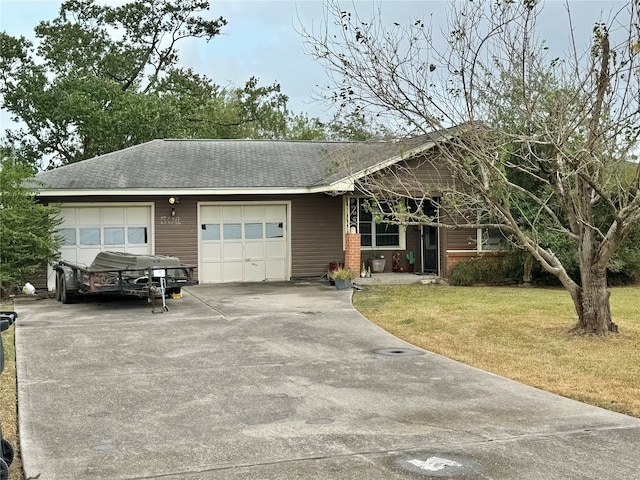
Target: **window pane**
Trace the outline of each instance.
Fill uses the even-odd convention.
[[[499,229],[489,228],[491,229],[484,229],[482,233],[482,250],[489,251],[498,251],[506,249],[507,245],[507,241]]]
[[[100,245],[100,228],[96,227],[88,227],[86,228],[80,228],[80,245]]]
[[[399,246],[400,240],[399,229],[399,225],[391,225],[382,223],[376,225],[376,246],[380,247],[385,246]]]
[[[365,210],[365,200],[361,199],[359,211],[359,217],[360,221],[371,221],[373,217],[372,213],[371,212],[368,206]]]
[[[59,236],[61,237],[62,241],[62,245],[75,245],[76,243],[76,229],[74,228],[64,228],[59,231]]]
[[[220,240],[220,224],[202,224],[202,240]]]
[[[249,240],[258,239],[263,239],[263,223],[245,223],[245,239]]]
[[[241,233],[242,235],[241,228],[241,224],[237,223],[231,224],[224,224],[223,226],[224,240],[238,240],[242,238]]]
[[[124,245],[124,228],[120,227],[110,227],[104,229],[104,245]]]
[[[128,227],[128,244],[147,244],[147,227]]]
[[[369,247],[372,246],[372,235],[370,234],[361,234],[361,246]]]
[[[361,222],[359,225],[359,233],[364,234],[370,235],[372,232],[372,226],[373,224],[371,222],[367,223]]]
[[[284,234],[284,227],[282,222],[274,222],[272,223],[266,223],[266,238],[283,238]]]

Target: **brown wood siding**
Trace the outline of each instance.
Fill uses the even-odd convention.
[[[429,155],[415,158],[402,163],[406,168],[412,172],[413,179],[418,181],[422,185],[428,188],[432,188],[439,185],[450,185],[454,181],[450,170],[444,168],[438,164],[437,154],[432,153]]]
[[[448,250],[455,250],[476,251],[476,237],[477,233],[476,229],[470,229],[462,228],[460,229],[448,230],[446,248]]]
[[[199,231],[197,223],[197,202],[195,197],[180,197],[178,204],[169,205],[168,197],[156,198],[154,223],[155,235],[155,253],[159,255],[177,256],[183,264],[198,267],[198,237]],[[175,208],[175,217],[171,217],[171,208]]]
[[[327,273],[329,262],[344,262],[343,237],[343,202],[342,197],[334,197],[324,194],[298,195],[292,199],[291,223],[291,247],[292,277],[318,277]]]

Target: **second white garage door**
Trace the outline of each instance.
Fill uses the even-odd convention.
[[[267,204],[213,205],[201,204],[199,210],[200,227],[199,278],[201,283],[242,282],[255,282],[269,280],[289,280],[288,241],[288,204]]]

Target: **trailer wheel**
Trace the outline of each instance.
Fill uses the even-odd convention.
[[[68,304],[73,302],[73,294],[68,291],[66,283],[66,278],[65,280],[64,275],[61,275],[61,297],[60,299],[63,304]]]
[[[9,470],[7,463],[2,459],[0,457],[0,480],[8,480]]]
[[[61,301],[62,297],[61,290],[62,274],[60,271],[56,271],[55,290],[56,288],[56,299],[57,301]]]
[[[2,453],[3,459],[6,463],[8,467],[12,464],[14,457],[14,450],[10,442],[7,440],[3,438],[1,441],[2,445]]]

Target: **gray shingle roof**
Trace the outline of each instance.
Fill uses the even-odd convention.
[[[379,164],[403,151],[428,143],[432,136],[421,136],[400,143],[392,142],[331,142],[303,141],[239,140],[157,140],[37,174],[36,179],[45,185],[39,189],[42,194],[49,190],[114,190],[135,189],[141,190],[200,189],[212,190],[239,189],[250,191],[254,189],[307,189],[327,186],[356,172]]]

